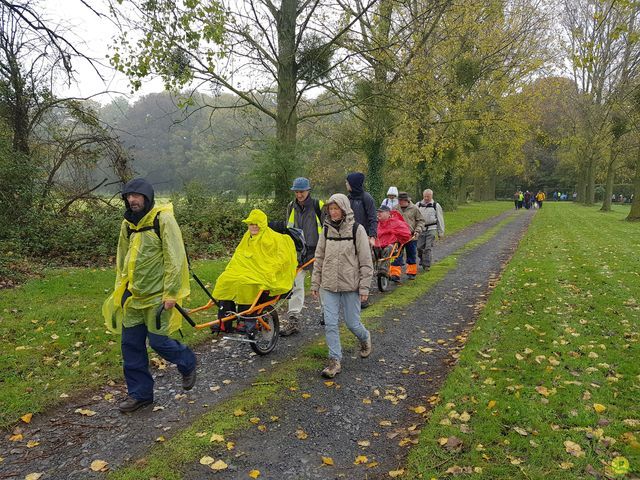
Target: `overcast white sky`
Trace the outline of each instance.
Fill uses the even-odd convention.
[[[108,19],[100,18],[78,0],[42,0],[40,5],[44,8],[46,17],[56,24],[60,23],[70,30],[69,39],[78,43],[78,49],[84,53],[97,59],[105,65],[101,70],[104,82],[87,61],[76,59],[74,63],[77,83],[69,88],[65,85],[59,85],[58,95],[69,95],[85,97],[107,90],[119,92],[131,98],[136,98],[147,93],[163,91],[162,81],[156,80],[151,80],[134,96],[129,95],[130,89],[128,82],[125,76],[114,71],[110,66],[106,56],[109,52],[109,47],[113,42],[112,38],[116,35],[117,29]],[[108,10],[102,0],[91,0],[87,2],[96,10],[106,14]],[[109,102],[119,94],[109,93],[94,99],[104,104]]]

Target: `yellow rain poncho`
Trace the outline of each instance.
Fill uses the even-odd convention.
[[[128,308],[140,310],[159,307],[164,300],[175,300],[180,304],[190,293],[188,264],[181,233],[173,214],[173,205],[167,204],[154,207],[135,225],[127,220],[123,221],[120,232],[117,254],[115,287],[113,292],[104,303],[102,310],[107,328],[114,333],[121,333],[123,314],[122,297],[128,289],[131,293],[124,305]],[[149,326],[151,332],[166,334],[178,330],[182,323],[182,317],[176,309],[171,309],[170,314],[169,325],[164,324],[158,332],[153,321]],[[158,215],[161,239],[153,228],[128,235],[128,228],[132,231],[152,227],[157,213]]]
[[[213,297],[220,300],[233,300],[238,304],[252,304],[256,298],[260,290],[268,290],[272,296],[286,293],[292,288],[296,274],[297,262],[297,256],[293,240],[287,235],[280,234],[269,228],[266,214],[260,210],[254,209],[243,222],[247,224],[257,224],[260,228],[260,232],[255,236],[251,236],[250,231],[246,232],[241,240],[225,270],[218,278],[213,293]]]

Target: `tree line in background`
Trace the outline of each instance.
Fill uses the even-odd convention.
[[[43,241],[78,228],[78,235],[87,230],[86,211],[101,211],[110,224],[118,219],[108,193],[134,174],[146,175],[162,193],[181,191],[193,181],[192,190],[226,198],[274,198],[268,207],[279,213],[290,197],[289,185],[297,175],[309,176],[320,193],[343,191],[345,174],[358,169],[366,173],[368,190],[380,201],[388,185],[394,184],[416,196],[429,186],[450,209],[470,198],[481,200],[504,196],[518,187],[576,192],[578,201],[589,205],[602,198],[602,210],[610,210],[615,184],[628,184],[627,191],[640,192],[640,20],[638,3],[618,0],[483,0],[474,2],[399,0],[248,0],[241,2],[186,0],[108,0],[82,3],[100,21],[116,23],[122,33],[111,41],[110,65],[127,76],[134,91],[154,75],[163,79],[167,92],[148,95],[132,103],[120,97],[105,105],[92,100],[56,96],[54,86],[75,81],[73,64],[88,62],[100,71],[100,62],[85,55],[69,31],[45,19],[37,0],[0,0],[0,236],[15,249],[34,234]],[[640,219],[640,202],[635,195],[628,219]]]

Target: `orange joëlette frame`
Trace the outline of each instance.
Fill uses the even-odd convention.
[[[195,329],[201,329],[232,320],[240,316],[248,315],[256,312],[261,313],[264,308],[275,304],[281,299],[281,294],[265,302],[258,304],[257,303],[265,290],[260,290],[252,305],[247,310],[205,323],[195,325]],[[189,314],[207,310],[213,307],[216,304],[210,299],[207,304],[189,310]],[[296,274],[314,262],[316,258],[313,258],[297,268]],[[257,316],[256,319],[267,331],[271,330],[270,326],[263,320],[261,316]]]
[[[388,257],[380,259],[378,259],[378,262],[384,262],[388,260],[388,261],[392,262],[399,257],[405,244],[401,244],[401,245],[397,242],[396,241],[393,245],[392,249]]]

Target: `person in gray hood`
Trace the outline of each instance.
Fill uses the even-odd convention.
[[[314,266],[311,283],[311,293],[314,299],[320,298],[322,303],[325,327],[325,334],[329,352],[329,360],[321,375],[327,378],[332,378],[341,371],[342,354],[339,331],[339,312],[342,307],[345,322],[350,331],[357,337],[360,343],[360,357],[367,358],[372,350],[370,333],[363,325],[360,320],[361,303],[367,300],[373,273],[373,265],[367,232],[363,226],[356,223],[348,198],[342,194],[333,194],[327,203],[328,214],[316,248]]]

